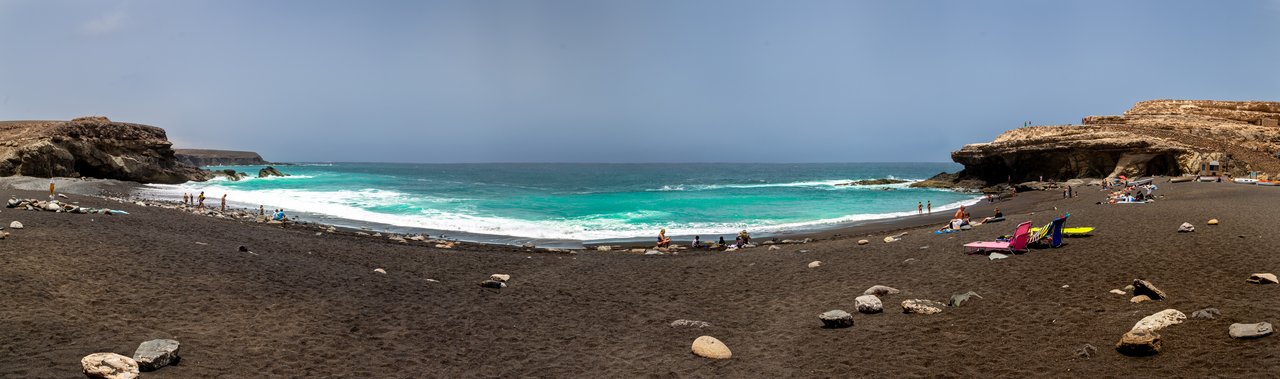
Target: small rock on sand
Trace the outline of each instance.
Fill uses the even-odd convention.
[[[672,327],[694,327],[699,328],[710,327],[711,325],[709,322],[692,320],[682,319],[673,321],[670,325]]]
[[[869,240],[863,239],[857,242],[858,245],[865,245],[869,243]]]
[[[1118,289],[1113,289],[1109,291],[1110,293],[1120,295],[1126,295],[1126,292],[1122,290]]]
[[[1259,284],[1275,284],[1278,282],[1275,274],[1267,273],[1255,273],[1250,276],[1247,280],[1248,283]]]
[[[1094,346],[1090,344],[1086,344],[1075,351],[1076,355],[1081,358],[1089,358],[1097,354],[1098,349]]]
[[[823,328],[845,328],[853,326],[853,318],[851,314],[842,310],[832,310],[820,314],[819,317],[823,324]]]
[[[9,227],[12,229],[23,229],[24,227],[22,223],[18,221],[14,221],[10,223]]]
[[[1121,340],[1116,344],[1116,350],[1122,354],[1130,356],[1148,356],[1158,354],[1162,349],[1160,336],[1155,332],[1147,330],[1131,330],[1122,336]]]
[[[139,368],[137,362],[131,358],[119,354],[104,352],[89,355],[82,358],[81,362],[83,372],[87,377],[97,379],[136,379],[139,375]]]
[[[767,250],[771,251],[776,250],[781,250],[781,248],[779,246],[775,245],[770,245]]]
[[[1188,317],[1181,312],[1174,309],[1167,309],[1143,318],[1130,329],[1135,330],[1143,329],[1153,331],[1158,331],[1168,326],[1182,323]]]
[[[1152,300],[1163,300],[1167,298],[1167,294],[1153,285],[1153,284],[1145,280],[1135,279],[1133,283],[1134,288],[1133,293],[1136,295],[1147,295]]]
[[[1210,219],[1209,221],[1208,219],[1207,225],[1217,225],[1219,224],[1219,220],[1217,219]]]
[[[377,268],[373,270],[375,273],[386,274],[387,272],[382,268]]]
[[[966,292],[967,293],[953,295],[949,300],[948,306],[955,307],[960,306],[964,302],[968,300],[972,297],[982,298],[980,295],[972,291]]]
[[[1229,326],[1229,335],[1233,338],[1243,339],[1252,338],[1260,338],[1269,335],[1273,332],[1273,328],[1271,324],[1266,322],[1262,322],[1254,324],[1246,324],[1236,323]]]
[[[866,294],[856,297],[855,300],[856,307],[858,312],[866,314],[883,313],[883,304],[879,298],[875,295]]]
[[[1195,229],[1193,225],[1189,223],[1184,223],[1179,226],[1178,231],[1179,232],[1194,232]]]
[[[935,314],[943,312],[943,308],[945,304],[929,300],[917,299],[909,299],[902,302],[903,313],[910,314]]]
[[[136,361],[141,371],[153,371],[165,366],[177,363],[180,359],[179,353],[180,345],[179,341],[168,339],[155,339],[141,343],[135,351],[133,359]]]
[[[898,240],[899,239],[892,237],[894,236],[888,236],[884,238],[884,242],[886,243],[890,243]]]
[[[699,336],[692,344],[691,348],[693,353],[706,358],[717,359],[729,359],[732,355],[730,350],[722,341],[710,336]]]
[[[498,281],[502,282],[506,282],[510,280],[510,275],[508,274],[492,274],[490,278],[490,280]]]
[[[609,246],[597,246],[596,249],[597,251],[606,252],[611,251],[611,247]]]
[[[1130,300],[1131,303],[1140,303],[1148,301],[1151,301],[1151,298],[1147,295],[1139,295],[1132,297]]]
[[[486,280],[482,282],[481,281],[480,286],[486,288],[490,288],[499,289],[504,288],[507,286],[504,282],[492,280]]]
[[[1214,319],[1220,316],[1221,314],[1220,310],[1213,308],[1207,308],[1199,310],[1193,312],[1190,317],[1194,319],[1200,319],[1209,320]]]
[[[989,260],[1005,259],[1009,257],[1009,256],[1004,254],[992,252],[988,256]]]
[[[880,285],[875,285],[864,291],[863,295],[871,295],[882,296],[896,294],[900,293],[899,290],[891,287]]]
[[[808,264],[808,268],[816,268],[821,266],[823,262],[819,261],[813,261]]]

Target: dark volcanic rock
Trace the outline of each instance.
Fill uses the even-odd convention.
[[[89,177],[151,183],[175,184],[193,180],[208,180],[210,173],[177,160],[163,129],[139,124],[113,122],[104,117],[83,117],[68,121],[0,121],[0,176],[21,175],[40,177],[58,176],[65,177]]]
[[[283,177],[288,175],[281,172],[273,167],[269,166],[259,170],[258,177],[263,178],[273,176]]]

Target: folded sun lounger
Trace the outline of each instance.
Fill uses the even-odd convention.
[[[1030,238],[1030,234],[1031,222],[1024,222],[1018,225],[1013,237],[1010,241],[986,241],[974,242],[963,245],[972,253],[984,251],[1001,250],[1013,252],[1025,251]]]

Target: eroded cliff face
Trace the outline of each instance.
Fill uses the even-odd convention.
[[[193,180],[206,180],[211,176],[208,172],[178,161],[163,129],[139,124],[113,122],[104,117],[83,117],[68,121],[0,121],[0,176],[14,175],[105,178],[148,183],[180,183]]]
[[[953,160],[966,166],[958,178],[980,180],[993,183],[1033,181],[1041,178],[1059,180],[1100,177],[1197,174],[1202,163],[1215,160],[1226,162],[1228,172],[1239,175],[1252,171],[1280,174],[1280,125],[1280,102],[1184,100],[1153,100],[1138,103],[1122,116],[1085,116],[1083,125],[1035,126],[1008,131],[991,142],[967,145],[952,154]]]
[[[177,158],[183,162],[195,166],[219,166],[242,165],[262,165],[267,163],[258,153],[247,151],[218,150],[208,149],[174,149]]]

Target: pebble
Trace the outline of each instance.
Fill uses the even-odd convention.
[[[1075,352],[1078,357],[1085,358],[1089,358],[1097,354],[1098,349],[1094,346],[1090,344],[1086,344],[1079,349]]]
[[[1148,296],[1146,295],[1139,295],[1132,297],[1130,300],[1131,303],[1140,303],[1153,300]]]
[[[138,365],[140,370],[145,372],[149,371],[153,371],[165,366],[177,363],[180,359],[179,353],[180,349],[180,344],[178,341],[169,339],[156,339],[142,342],[135,351],[133,358]]]
[[[1254,324],[1246,324],[1236,323],[1229,326],[1229,335],[1233,338],[1243,339],[1252,338],[1260,338],[1272,334],[1273,328],[1271,324],[1266,322],[1262,322]]]
[[[493,288],[498,289],[505,288],[507,285],[503,282],[492,280],[486,280],[482,282],[481,281],[480,286],[486,288]]]
[[[1188,317],[1181,312],[1174,309],[1167,309],[1143,318],[1130,329],[1135,330],[1143,329],[1153,331],[1158,331],[1166,327],[1182,323]]]
[[[1167,294],[1153,285],[1153,284],[1145,280],[1135,279],[1133,283],[1134,288],[1133,293],[1136,295],[1147,295],[1152,300],[1162,300],[1167,298]]]
[[[851,314],[842,310],[832,310],[820,314],[819,317],[823,324],[823,328],[845,328],[853,326],[853,318]]]
[[[20,222],[18,221],[14,221],[10,223],[9,227],[12,229],[23,229],[24,225]]]
[[[980,295],[972,291],[966,292],[967,293],[953,295],[949,300],[948,306],[955,307],[959,307],[962,303],[966,301],[972,297],[983,298]]]
[[[875,285],[864,291],[863,295],[871,295],[882,296],[896,294],[900,293],[900,290],[891,287],[880,285]]]
[[[1207,308],[1199,310],[1193,312],[1190,317],[1194,319],[1200,319],[1209,320],[1214,319],[1220,316],[1221,314],[1220,310],[1213,308]]]
[[[1267,273],[1255,273],[1250,276],[1247,280],[1248,283],[1259,284],[1275,284],[1278,282],[1275,274]]]
[[[713,326],[709,322],[692,320],[682,319],[673,321],[670,325],[672,327],[686,327],[684,326],[692,327],[701,328]]]
[[[1126,295],[1126,292],[1122,290],[1118,289],[1113,289],[1109,291],[1110,293],[1120,295]]]
[[[1209,225],[1217,225],[1219,224],[1219,220],[1217,219],[1211,219],[1206,223]]]
[[[945,305],[935,301],[919,299],[909,299],[902,302],[903,313],[910,314],[935,314],[943,312],[943,308]]]
[[[883,313],[883,304],[879,298],[875,295],[865,294],[855,298],[856,307],[858,312],[866,314]]]
[[[1147,330],[1131,330],[1123,335],[1115,348],[1119,353],[1130,356],[1148,356],[1157,354],[1162,350],[1162,346],[1160,337],[1157,333]]]
[[[1178,227],[1178,232],[1194,232],[1195,229],[1193,225],[1189,223],[1184,223]]]
[[[502,282],[506,282],[510,280],[510,275],[508,274],[492,274],[490,278],[490,280],[498,281]]]
[[[693,353],[699,356],[712,359],[729,359],[732,355],[731,351],[722,341],[710,336],[699,336],[692,344],[691,348]]]
[[[781,248],[779,246],[775,245],[770,245],[768,248],[769,251],[777,250],[781,250]]]
[[[89,378],[98,379],[134,379],[138,378],[140,370],[138,364],[134,359],[118,354],[106,352],[100,352],[83,357],[81,361],[83,373]]]
[[[869,240],[863,239],[862,239],[857,242],[858,245],[865,245],[869,243]]]
[[[808,264],[808,268],[816,268],[822,265],[822,262],[820,261],[813,261]]]
[[[386,274],[387,272],[382,268],[377,268],[373,270],[375,273]]]

